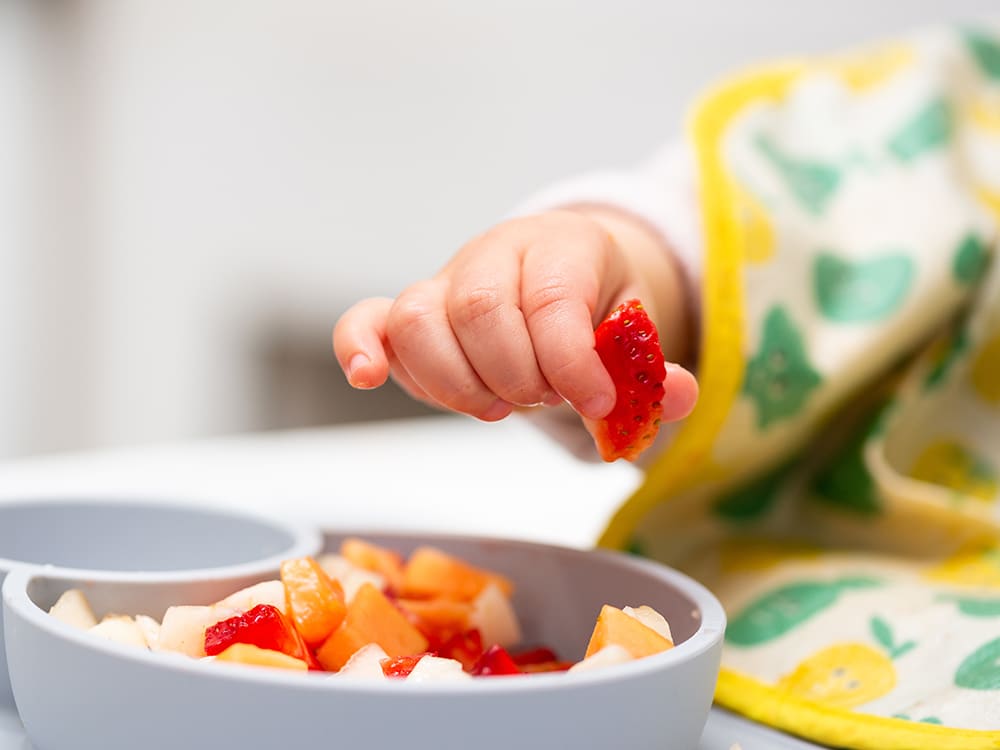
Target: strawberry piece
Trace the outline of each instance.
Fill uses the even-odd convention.
[[[483,653],[483,647],[481,635],[478,629],[472,629],[453,634],[436,644],[437,655],[454,659],[462,663],[464,669],[469,672],[474,666]]]
[[[386,677],[405,678],[411,673],[423,656],[428,655],[434,656],[435,654],[431,652],[395,657],[390,657],[380,661],[383,673]]]
[[[512,653],[511,657],[517,665],[523,667],[528,665],[559,661],[554,651],[546,647],[537,647]]]
[[[522,671],[508,653],[502,646],[495,644],[485,651],[472,667],[471,672],[473,676],[496,676],[521,674]]]
[[[319,669],[319,664],[298,633],[279,609],[269,604],[260,604],[242,614],[226,619],[206,628],[205,635],[205,651],[207,655],[216,655],[224,651],[230,646],[237,643],[249,644],[265,650],[277,651],[305,661],[310,669]]]
[[[597,446],[602,458],[608,462],[623,458],[633,462],[642,451],[651,445],[658,431],[663,410],[662,403],[666,373],[664,360],[656,328],[638,300],[632,299],[617,307],[595,330],[595,349],[614,382],[616,390],[616,402],[610,413],[602,420],[591,424]]]
[[[555,660],[521,665],[522,672],[531,674],[532,673],[554,672],[567,671],[574,665],[574,662],[559,660]]]

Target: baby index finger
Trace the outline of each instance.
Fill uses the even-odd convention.
[[[370,389],[384,384],[389,374],[389,365],[385,347],[387,318],[394,300],[387,298],[368,298],[357,303],[347,310],[336,323],[332,336],[335,355],[349,383],[355,388]]]

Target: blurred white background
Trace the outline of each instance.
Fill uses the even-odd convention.
[[[656,2],[645,0],[421,0],[0,0],[0,457],[409,414],[414,408],[397,392],[351,393],[336,371],[328,337],[337,315],[359,296],[395,293],[409,282],[433,272],[468,238],[498,219],[535,188],[581,170],[630,164],[679,131],[686,102],[705,84],[748,60],[838,48],[927,22],[974,18],[996,8],[996,0],[842,0],[833,4],[792,0]]]

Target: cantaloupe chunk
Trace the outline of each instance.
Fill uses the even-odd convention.
[[[404,568],[400,592],[402,596],[412,598],[428,598],[441,597],[462,601],[473,601],[490,582],[495,583],[505,596],[510,596],[514,589],[511,581],[500,574],[474,567],[433,547],[420,547],[412,553]]]
[[[402,580],[403,572],[403,561],[401,555],[395,551],[381,547],[357,538],[352,537],[344,540],[341,545],[340,553],[346,559],[357,567],[377,573],[385,578],[387,584],[391,591],[398,591]]]
[[[628,615],[622,610],[609,605],[603,605],[597,620],[585,656],[589,657],[609,645],[618,645],[624,648],[635,658],[641,658],[670,649],[673,645],[670,641],[634,617]]]
[[[308,669],[306,662],[281,652],[262,648],[251,644],[243,643],[235,643],[216,655],[215,660],[220,661],[267,667],[304,671]]]
[[[346,616],[341,624],[318,649],[316,655],[319,662],[326,671],[338,671],[358,649],[370,643],[376,643],[391,657],[410,655],[426,651],[429,645],[427,640],[385,596],[371,584],[364,584],[357,592],[347,608]]]
[[[405,610],[414,614],[419,621],[429,629],[439,631],[460,632],[468,629],[473,608],[472,604],[439,597],[431,599],[411,599],[401,598],[397,600],[397,604]]]
[[[313,647],[324,641],[342,622],[346,613],[343,589],[339,582],[330,578],[313,558],[307,556],[286,560],[281,564],[280,571],[288,613],[292,619],[297,630],[307,645]]]

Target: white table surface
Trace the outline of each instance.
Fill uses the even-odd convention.
[[[36,497],[117,497],[192,500],[219,507],[269,514],[328,528],[446,531],[512,537],[579,547],[590,547],[611,513],[639,482],[639,472],[629,464],[589,464],[574,458],[531,425],[514,418],[490,425],[452,415],[311,430],[267,433],[79,454],[44,456],[0,462],[0,501]],[[811,748],[816,747],[759,727],[721,710],[712,710],[700,750]],[[16,715],[0,707],[0,750],[31,750]]]

